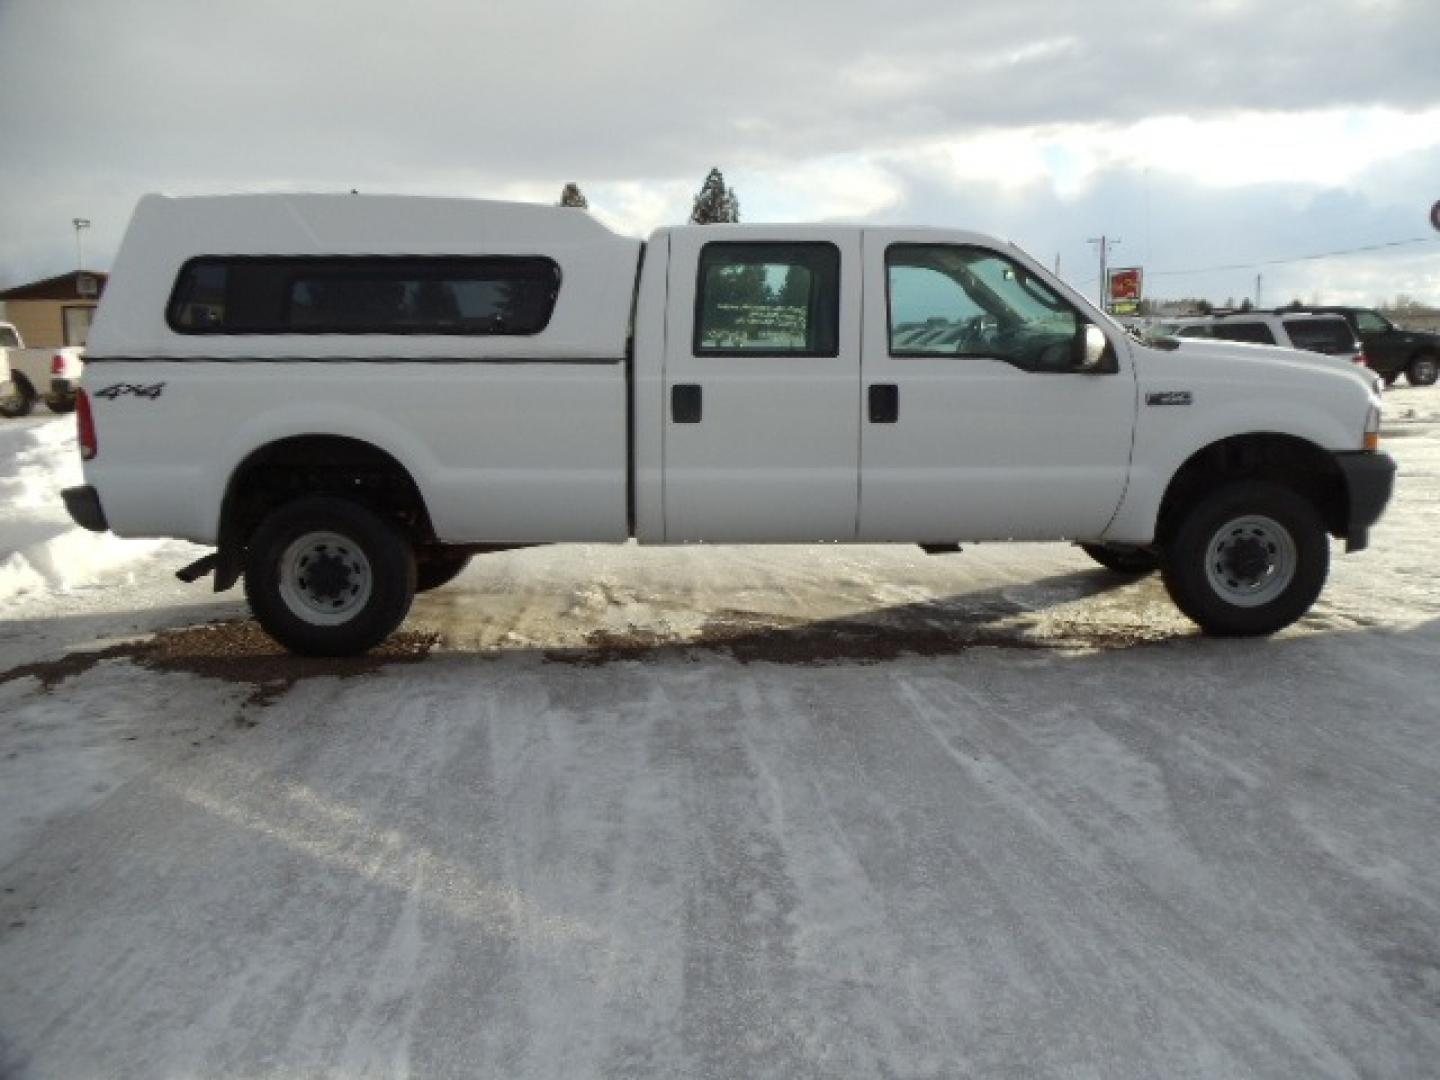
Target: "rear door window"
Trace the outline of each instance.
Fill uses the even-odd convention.
[[[1332,355],[1356,352],[1358,347],[1353,332],[1343,318],[1288,318],[1283,320],[1287,332],[1295,348]]]
[[[834,244],[826,242],[719,242],[706,243],[700,251],[693,349],[695,355],[733,355],[835,357],[839,355],[840,252]]]

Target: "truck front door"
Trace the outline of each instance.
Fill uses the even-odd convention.
[[[867,409],[862,428],[860,539],[913,541],[1097,539],[1114,516],[1127,480],[1136,406],[1136,386],[1127,343],[1110,325],[1106,360],[1097,372],[1084,373],[1076,366],[1077,335],[1082,341],[1088,321],[1082,310],[1015,253],[995,249],[979,236],[938,243],[934,234],[867,229],[863,381]]]
[[[731,229],[713,226],[673,232],[666,312],[663,477],[665,534],[667,541],[792,541],[851,540],[856,536],[857,510],[861,281],[858,229]]]

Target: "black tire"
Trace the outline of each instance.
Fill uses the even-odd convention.
[[[446,585],[461,573],[471,561],[471,555],[467,553],[442,552],[440,553],[427,553],[417,560],[415,592],[420,593],[427,592]]]
[[[1430,355],[1413,357],[1406,369],[1407,380],[1411,386],[1429,386],[1435,384],[1440,374],[1440,360]]]
[[[62,396],[64,397],[52,395],[45,398],[46,405],[50,412],[56,414],[68,414],[75,411],[78,399],[77,395]]]
[[[1396,371],[1385,373],[1380,376],[1382,380],[1383,384],[1386,388],[1392,387],[1398,380],[1400,373]]]
[[[1165,547],[1162,559],[1163,580],[1171,597],[1181,611],[1210,634],[1220,636],[1256,636],[1272,634],[1299,619],[1317,600],[1329,571],[1329,541],[1321,517],[1310,502],[1286,487],[1266,481],[1239,481],[1214,491],[1185,513]]]
[[[1141,548],[1081,543],[1081,549],[1103,567],[1120,574],[1133,575],[1147,574],[1158,569],[1160,565],[1159,557],[1155,552]]]
[[[0,394],[0,416],[8,418],[19,418],[29,415],[34,408],[35,396],[33,388],[25,377],[17,373],[12,376],[13,390],[7,394]]]
[[[245,562],[245,592],[253,613],[266,632],[294,653],[317,656],[358,655],[378,644],[399,626],[410,609],[417,581],[414,551],[406,538],[392,525],[357,503],[329,496],[309,496],[288,503],[266,516],[248,543]],[[325,581],[317,583],[316,571],[325,574]]]

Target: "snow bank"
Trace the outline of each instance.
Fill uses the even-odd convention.
[[[0,602],[47,596],[107,581],[162,545],[163,541],[121,539],[109,534],[92,534],[72,523],[60,497],[60,489],[82,483],[74,421],[66,417],[10,422],[0,425]]]

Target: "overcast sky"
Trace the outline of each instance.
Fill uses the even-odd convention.
[[[739,196],[744,221],[843,219],[971,227],[1013,238],[1089,292],[1098,274],[1089,236],[1120,236],[1112,263],[1146,266],[1148,294],[1242,298],[1264,274],[1264,300],[1374,301],[1405,293],[1440,305],[1440,235],[1427,222],[1440,182],[1440,0],[1194,0],[1190,3],[1011,0],[785,0],[617,0],[613,2],[366,0],[0,0],[0,287],[74,268],[73,217],[89,217],[85,263],[106,270],[139,194],[289,189],[440,193],[556,201],[564,181],[578,181],[603,221],[630,234],[684,220],[707,169],[718,164]],[[1283,264],[1279,259],[1388,244],[1380,251]]]

